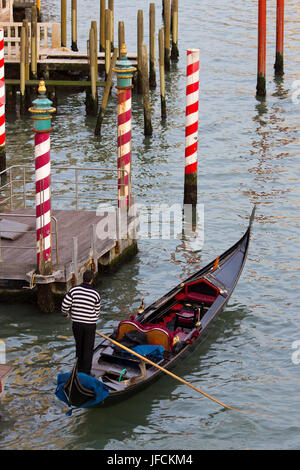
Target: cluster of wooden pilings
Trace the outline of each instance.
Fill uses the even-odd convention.
[[[136,89],[137,93],[143,94],[144,112],[144,135],[152,135],[152,130],[149,95],[149,88],[156,88],[156,72],[155,68],[156,60],[155,48],[156,40],[156,23],[155,4],[150,2],[149,9],[149,60],[148,57],[147,47],[144,43],[144,24],[143,11],[138,9],[137,22],[137,66]],[[171,61],[178,61],[179,54],[178,43],[178,0],[162,0],[163,27],[158,30],[158,48],[161,104],[161,118],[166,119],[165,71],[170,71],[170,67]]]
[[[156,70],[156,44],[158,39],[159,72],[160,78],[161,114],[162,119],[166,119],[165,71],[169,71],[170,67],[171,61],[178,61],[179,54],[178,45],[178,0],[163,0],[163,27],[159,29],[157,36],[156,31],[156,14],[155,3],[149,3],[149,47],[145,44],[144,37],[144,14],[143,10],[138,10],[137,15],[137,51],[136,60],[137,70],[134,76],[134,90],[137,94],[141,94],[143,98],[144,118],[144,134],[149,137],[153,131],[151,119],[150,89],[155,89],[157,85]],[[125,41],[125,30],[124,21],[118,21],[118,48],[115,48],[111,39],[113,28],[111,21],[113,17],[113,10],[104,10],[105,0],[101,0],[100,19],[100,51],[105,51],[105,73],[106,87],[103,95],[103,99],[100,109],[95,130],[95,135],[100,135],[101,131],[101,126],[112,83],[113,72],[117,58],[120,58],[120,49]],[[94,87],[93,100],[97,100],[95,85]],[[92,110],[98,109],[96,103],[89,108]],[[111,9],[113,7],[113,0],[109,1]],[[93,21],[91,28],[96,28]],[[111,58],[111,51],[114,52]],[[92,79],[95,83],[96,78]],[[105,28],[105,34],[102,32]]]
[[[17,105],[17,91],[20,90],[20,114],[26,113],[38,86],[38,79],[42,78],[46,80],[49,97],[57,107],[57,90],[61,87],[72,87],[86,90],[86,114],[91,115],[98,115],[95,134],[100,136],[101,130],[101,124],[110,93],[114,73],[113,69],[117,60],[120,56],[121,45],[126,42],[124,21],[118,21],[118,44],[115,48],[114,15],[114,0],[100,0],[100,16],[99,29],[96,21],[91,21],[87,45],[87,55],[78,52],[77,35],[77,0],[72,0],[71,7],[71,50],[67,46],[67,0],[61,0],[61,13],[60,32],[58,23],[51,24],[52,41],[45,54],[49,54],[47,63],[40,59],[40,49],[38,27],[38,20],[41,16],[40,9],[36,6],[32,7],[31,21],[24,20],[21,28],[19,70],[19,80],[15,77],[16,64],[12,64],[13,78],[10,72],[11,64],[7,66],[6,106],[7,112],[14,111]],[[160,79],[161,113],[162,119],[166,119],[165,71],[169,71],[171,61],[177,61],[179,56],[178,47],[178,0],[162,0],[163,24],[157,35],[156,26],[156,3],[149,3],[149,47],[144,42],[144,10],[137,10],[137,52],[129,57],[138,67],[133,79],[135,92],[143,96],[144,115],[145,119],[144,131],[145,135],[152,135],[150,96],[149,90],[157,87],[156,67],[156,50],[158,50],[158,57]],[[67,66],[58,61],[56,57],[67,58],[72,58],[72,65]],[[100,108],[99,107],[98,87],[105,87]],[[72,73],[76,69],[76,80]],[[75,68],[77,57],[79,62]],[[68,55],[68,50],[74,53]]]

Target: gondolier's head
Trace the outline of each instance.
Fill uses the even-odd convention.
[[[94,276],[94,272],[91,270],[86,270],[83,275],[83,282],[86,283],[91,284],[93,280]]]

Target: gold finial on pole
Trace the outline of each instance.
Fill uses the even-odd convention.
[[[46,93],[45,81],[44,80],[40,80],[39,85],[38,92],[39,94]]]
[[[127,51],[126,44],[124,43],[122,43],[120,51],[121,56],[122,55],[127,55]]]

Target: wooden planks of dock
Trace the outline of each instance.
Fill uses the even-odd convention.
[[[53,210],[52,236],[53,244],[52,258],[53,266],[53,276],[48,279],[49,283],[54,281],[57,292],[65,292],[70,286],[75,275],[76,280],[80,281],[84,270],[95,263],[95,270],[101,270],[101,265],[106,266],[117,259],[127,248],[136,245],[136,241],[128,237],[120,242],[116,238],[116,233],[112,232],[105,239],[97,238],[96,229],[98,223],[105,219],[117,217],[115,213],[105,212],[98,216],[95,211],[79,210]],[[4,239],[5,233],[2,233],[1,244],[0,279],[0,289],[12,287],[22,281],[26,285],[30,284],[36,269],[36,246],[35,209],[28,208],[26,209],[16,209],[0,214],[1,218],[29,225],[29,229],[20,235],[14,240]],[[114,222],[107,225],[114,227]]]

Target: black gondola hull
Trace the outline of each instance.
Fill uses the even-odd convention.
[[[191,283],[195,280],[204,278],[210,281],[219,288],[219,295],[205,314],[201,321],[201,325],[194,329],[198,331],[198,337],[191,336],[191,342],[184,343],[182,348],[168,360],[162,364],[164,368],[170,371],[192,354],[205,338],[211,329],[214,323],[226,306],[231,296],[243,270],[246,261],[249,245],[252,224],[254,216],[254,210],[253,210],[248,228],[242,238],[234,245],[217,259],[219,265],[216,266],[216,259],[196,273],[185,280],[184,284]],[[126,399],[134,394],[142,391],[156,381],[166,374],[160,370],[152,367],[147,370],[147,376],[132,385],[129,384],[125,386],[121,383],[118,384],[116,380],[112,382],[112,389],[108,397],[100,404],[96,407],[104,407],[112,405],[118,401]],[[156,318],[156,315],[161,313],[171,305],[176,295],[182,291],[182,283],[165,295],[146,308],[142,314],[136,316],[135,320],[142,325]],[[95,360],[95,364],[101,363],[103,343],[96,347],[94,352]],[[95,366],[94,374],[97,374],[97,367]],[[109,381],[104,383],[109,386]]]

